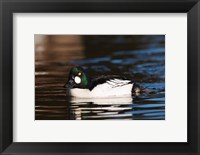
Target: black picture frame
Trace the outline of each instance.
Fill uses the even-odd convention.
[[[198,95],[200,86],[199,77],[200,79],[200,47],[199,43],[200,31],[200,4],[199,0],[81,0],[4,0],[0,0],[0,70],[0,147],[0,152],[3,154],[78,154],[133,154],[137,155],[150,154],[172,154],[195,155],[200,154],[200,95]],[[188,142],[186,143],[137,143],[58,143],[53,142],[49,143],[31,143],[13,142],[13,104],[13,47],[13,13],[49,13],[49,12],[53,13],[76,12],[82,13],[86,12],[91,13],[99,12],[116,13],[127,13],[131,12],[140,13],[187,13],[188,25],[188,32],[187,30],[188,38],[187,40],[188,44],[188,62],[187,66],[188,72],[188,80],[187,84],[188,92]]]

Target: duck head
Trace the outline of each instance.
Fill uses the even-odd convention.
[[[84,68],[78,67],[73,67],[70,71],[67,83],[63,86],[68,89],[77,88],[87,88],[89,84],[89,80],[84,70],[82,69]]]

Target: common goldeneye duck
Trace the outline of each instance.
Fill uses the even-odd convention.
[[[119,97],[123,97],[130,96],[135,93],[137,93],[140,91],[139,89],[133,81],[124,77],[113,75],[103,76],[103,75],[96,78],[91,78],[87,76],[85,71],[80,67],[73,67],[70,71],[67,83],[63,87],[67,88],[70,96],[81,98],[94,98]]]

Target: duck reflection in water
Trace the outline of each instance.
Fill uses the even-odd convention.
[[[131,97],[121,98],[120,97],[116,99],[117,98],[80,98],[72,97],[71,99],[71,103],[70,108],[72,120],[73,119],[79,120],[84,119],[90,119],[88,120],[97,119],[115,119],[119,118],[128,119],[132,119],[132,114],[127,114],[124,112],[129,111],[133,111],[133,107],[128,105],[132,105],[133,104],[133,100]]]

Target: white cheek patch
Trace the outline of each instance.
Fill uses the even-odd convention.
[[[75,79],[74,79],[76,84],[82,83],[81,82],[81,78],[77,76],[76,75]]]

